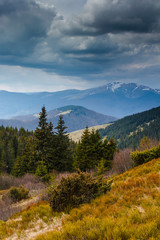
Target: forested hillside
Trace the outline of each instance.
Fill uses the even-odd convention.
[[[18,131],[17,129],[0,127],[1,150],[0,161],[1,166],[0,171],[0,239],[25,239],[49,240],[56,239],[64,240],[77,239],[77,240],[88,239],[98,240],[105,239],[138,239],[159,239],[160,235],[159,226],[159,189],[160,185],[159,168],[160,145],[157,141],[155,147],[152,140],[146,137],[141,140],[138,150],[127,149],[119,150],[113,137],[102,139],[98,131],[92,130],[90,131],[88,127],[85,128],[80,141],[76,144],[69,139],[66,126],[62,115],[59,115],[57,126],[54,129],[52,123],[47,121],[47,113],[44,105],[39,115],[39,121],[35,132],[30,132],[26,131],[22,128]],[[127,132],[141,126],[141,131],[144,123],[147,127],[159,120],[159,115],[160,107],[146,112],[125,118],[123,123],[120,119],[121,127],[128,126]],[[124,172],[131,168],[134,168],[129,171],[118,176],[119,174]]]
[[[148,111],[147,111],[129,116],[116,121],[111,125],[104,129],[99,130],[100,134],[104,137],[106,136],[109,138],[112,136],[117,142],[119,147],[121,148],[130,147],[136,148],[139,144],[140,140],[144,137],[147,136],[150,138],[160,140],[160,107],[156,108],[154,108]]]
[[[47,121],[47,113],[45,107],[42,107],[42,111],[39,115],[39,121],[37,126],[35,132],[31,132],[25,131],[22,127],[18,132],[18,128],[6,127],[1,126],[0,131],[0,173],[4,173],[11,174],[18,177],[25,175],[26,173],[33,174],[47,180],[49,175],[53,170],[62,172],[67,171],[72,172],[78,168],[84,171],[95,168],[103,161],[104,166],[107,170],[111,167],[114,153],[116,150],[116,144],[113,138],[103,141],[98,131],[93,130],[89,131],[88,127],[85,129],[80,142],[77,144],[70,140],[67,131],[67,127],[62,115],[58,115],[59,118],[56,126],[54,128],[52,123]]]
[[[23,154],[27,139],[28,138],[34,133],[26,131],[25,130],[24,128],[20,128],[19,131],[17,128],[7,127],[1,126],[0,129],[0,173],[3,172],[10,174],[12,169],[15,162],[18,157],[23,155]]]

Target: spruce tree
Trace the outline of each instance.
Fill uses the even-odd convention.
[[[56,150],[54,154],[55,160],[55,169],[59,171],[71,171],[72,169],[73,160],[72,153],[70,145],[70,141],[67,133],[65,123],[61,114],[59,117],[59,118],[57,127],[54,128],[58,131],[56,133],[56,137],[55,146]]]
[[[102,151],[102,140],[100,135],[97,129],[96,132],[93,128],[90,134],[90,145],[91,149],[90,158],[90,168],[94,168],[101,159]]]
[[[103,162],[105,162],[104,167],[108,169],[111,168],[112,164],[112,159],[113,161],[114,154],[117,148],[117,145],[114,139],[111,137],[109,141],[106,138],[104,141],[102,145],[102,156],[105,161]]]
[[[14,136],[12,140],[12,144],[14,152],[14,156],[16,159],[18,152],[18,141],[17,136]]]
[[[36,170],[35,175],[39,177],[43,177],[42,178],[48,173],[46,165],[45,166],[44,162],[40,162]]]
[[[81,140],[77,145],[76,150],[75,149],[76,153],[74,160],[74,167],[75,169],[78,168],[82,171],[85,171],[86,169],[90,169],[89,154],[90,156],[90,144],[89,146],[90,138],[90,133],[88,127],[86,127],[82,135]]]
[[[17,177],[21,177],[22,176],[27,172],[25,164],[25,156],[21,156],[17,157],[17,158],[12,169],[12,175]]]
[[[25,170],[25,173],[30,173],[34,174],[36,170],[38,163],[36,153],[35,136],[31,136],[27,138],[26,144],[24,149],[22,161],[23,161],[23,166]]]
[[[113,159],[113,155],[116,149],[116,145],[115,141],[111,138],[109,143],[107,139],[103,142],[98,131],[96,131],[92,130],[90,133],[88,127],[86,127],[81,138],[81,141],[77,144],[75,156],[74,161],[74,168],[78,168],[83,171],[85,171],[96,167],[101,165],[102,168],[102,162],[104,166],[104,168],[110,168],[111,166],[111,160]]]
[[[39,122],[38,126],[35,131],[35,153],[37,160],[37,164],[43,162],[49,171],[53,168],[53,167],[51,163],[53,162],[53,148],[52,144],[53,130],[53,126],[50,122],[50,124],[47,123],[47,115],[45,107],[43,105],[39,118]]]

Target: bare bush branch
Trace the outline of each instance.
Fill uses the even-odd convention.
[[[130,154],[133,150],[128,148],[121,150],[120,151],[115,153],[113,160],[112,171],[113,174],[119,174],[124,172],[133,167],[133,160],[131,159]]]

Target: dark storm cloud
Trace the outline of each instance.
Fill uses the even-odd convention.
[[[65,30],[67,34],[74,35],[96,35],[108,33],[132,32],[139,33],[145,33],[152,32],[160,30],[160,4],[159,0],[125,0],[89,0],[85,6],[83,15],[71,22],[70,23]]]
[[[53,20],[56,16],[56,12],[54,8],[51,9],[43,8],[38,4],[34,1],[30,0],[0,0],[0,55],[20,55],[25,56],[32,52],[35,46],[41,39],[46,37],[47,32]]]
[[[42,69],[47,72],[53,72],[59,75],[78,76],[91,80],[95,79],[101,75],[101,78],[108,76],[112,79],[114,74],[114,80],[120,76],[125,77],[123,72],[127,72],[131,79],[134,73],[137,79],[135,72],[143,74],[146,69],[157,71],[158,67],[154,68],[155,61],[159,62],[160,46],[160,0],[80,0],[77,5],[74,0],[35,0],[0,0],[0,64],[17,65],[34,68]],[[55,6],[51,6],[54,2]]]
[[[139,57],[142,55],[156,54],[159,50],[160,37],[159,33],[160,13],[160,4],[158,0],[153,1],[151,0],[105,0],[88,0],[81,15],[75,16],[68,20],[64,20],[57,22],[50,34],[51,39],[48,42],[51,48],[54,41],[58,52],[59,57],[63,58],[63,61],[67,60],[65,67],[69,65],[68,60],[72,64],[74,60],[79,62],[79,67],[83,75],[83,62],[90,64],[97,62],[97,66],[93,65],[93,70],[98,69],[102,72],[102,65],[105,69],[112,64],[119,62],[119,64],[125,62],[128,56],[128,61],[134,61],[134,57]],[[57,29],[57,34],[55,38],[55,29]],[[72,70],[69,67],[69,72]],[[88,69],[88,74],[90,71],[88,67]],[[111,64],[107,63],[111,62]]]
[[[160,54],[160,4],[159,0],[110,0],[88,0],[81,15],[72,17],[71,19],[57,22],[58,36],[60,36],[56,45],[59,52],[59,57],[63,58],[63,62],[61,72],[70,73],[83,75],[85,73],[92,74],[93,72],[100,73],[111,70],[121,72],[121,66],[129,63],[135,66],[135,62],[139,59],[138,63],[141,68],[145,61],[149,59],[154,61],[155,57]],[[52,37],[51,38],[53,42],[55,39],[51,32]],[[138,71],[136,67],[134,71]],[[143,66],[142,69],[144,71]]]

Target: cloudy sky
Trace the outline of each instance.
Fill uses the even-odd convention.
[[[0,89],[12,91],[21,91],[25,92],[40,91],[54,91],[72,88],[83,89],[102,85],[112,81],[134,82],[156,88],[160,88],[160,0],[51,0],[0,0]]]

